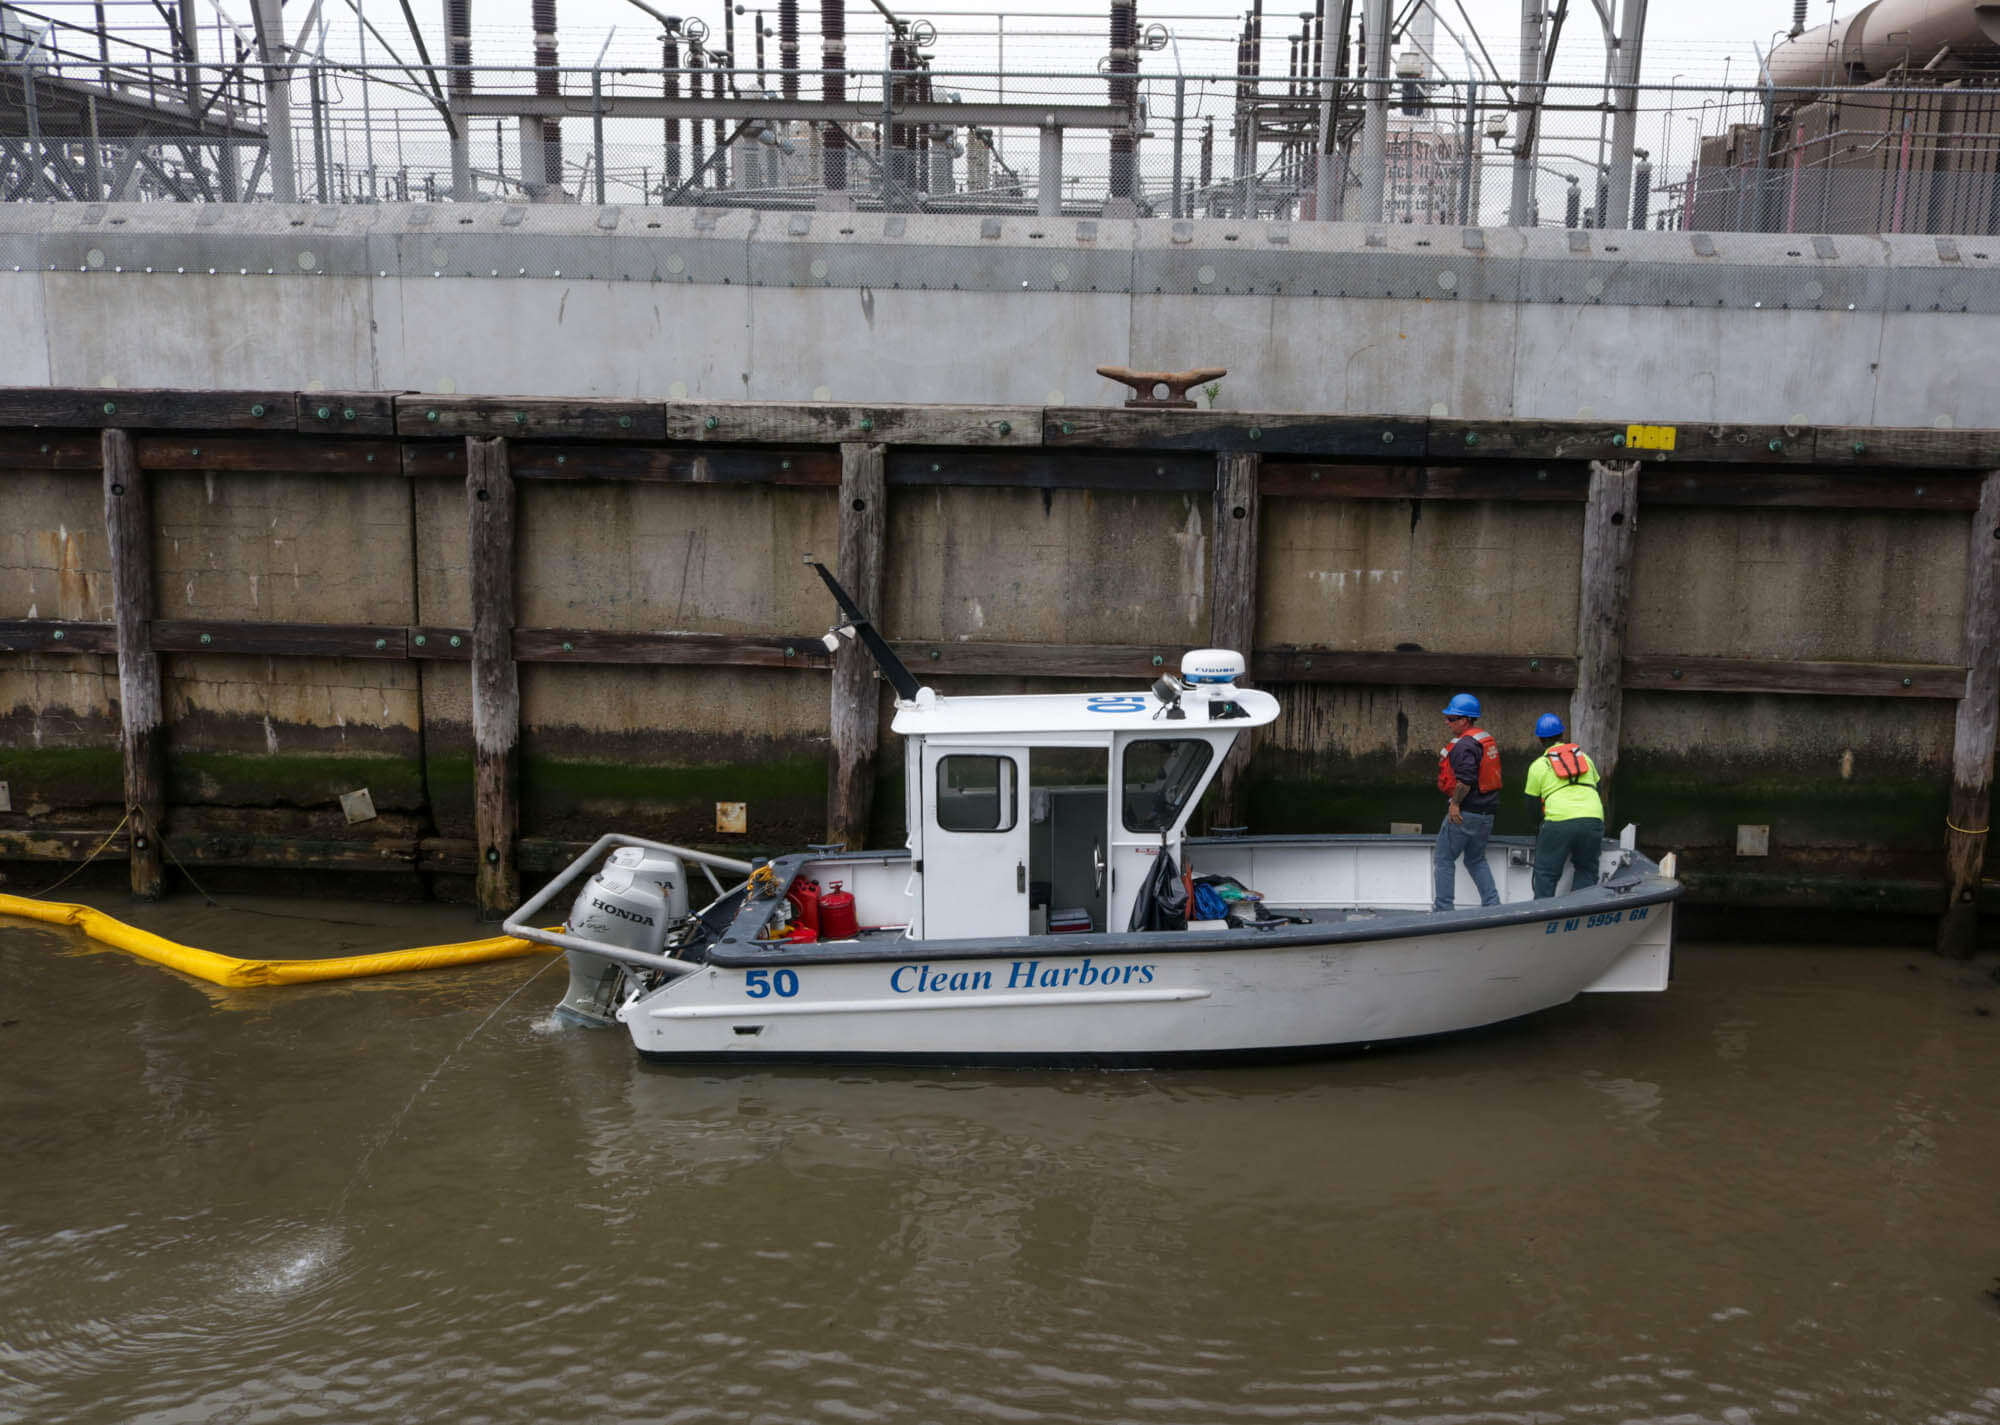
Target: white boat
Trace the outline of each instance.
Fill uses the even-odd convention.
[[[624,1025],[641,1055],[666,1060],[842,1059],[1126,1065],[1303,1057],[1483,1027],[1566,1003],[1582,993],[1662,991],[1669,982],[1674,870],[1637,852],[1632,829],[1602,847],[1598,885],[1533,901],[1531,839],[1494,837],[1486,852],[1503,904],[1483,909],[1461,865],[1455,912],[1431,913],[1432,840],[1422,835],[1187,836],[1185,828],[1235,740],[1278,716],[1271,694],[1236,686],[1241,656],[1200,649],[1148,691],[953,698],[919,686],[824,570],[844,613],[840,634],[868,645],[899,694],[893,729],[904,738],[909,844],[893,851],[804,851],[760,865],[618,834],[605,836],[506,922],[509,932],[567,950],[571,982],[557,1012],[574,1023]],[[1192,880],[1228,896],[1226,916],[1181,921],[1171,908]],[[563,931],[535,928],[543,909],[581,880]],[[822,927],[833,938],[793,939],[816,890]],[[702,872],[717,894],[703,910],[691,909],[689,870]]]

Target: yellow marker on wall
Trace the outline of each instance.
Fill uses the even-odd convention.
[[[1626,447],[1632,449],[1662,451],[1673,451],[1676,446],[1677,427],[1668,425],[1629,425],[1626,429]]]

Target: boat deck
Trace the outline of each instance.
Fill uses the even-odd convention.
[[[908,853],[865,852],[783,856],[770,863],[776,887],[788,888],[800,877],[847,883],[861,915],[883,921],[850,939],[803,942],[764,938],[783,917],[780,899],[769,893],[732,900],[706,921],[711,936],[690,958],[720,967],[799,966],[852,962],[921,962],[1033,957],[1064,958],[1192,954],[1427,936],[1441,925],[1431,910],[1431,843],[1425,838],[1346,835],[1234,838],[1197,844],[1202,866],[1264,890],[1269,922],[1217,928],[1164,931],[1104,930],[910,938],[899,914],[909,903]],[[1607,840],[1601,878],[1596,886],[1536,902],[1531,894],[1529,844],[1522,838],[1497,839],[1488,849],[1503,903],[1486,908],[1464,898],[1449,920],[1453,931],[1495,930],[1521,922],[1624,914],[1628,909],[1673,899],[1680,887],[1648,859]],[[1382,898],[1356,904],[1372,891]]]
[[[1131,952],[1144,942],[1151,948],[1204,949],[1248,947],[1276,933],[1422,913],[1420,908],[1292,908],[1266,905],[1273,919],[1261,926],[1248,925],[1227,929],[1148,932],[1068,932],[1004,938],[1005,953],[1017,953],[1023,947],[1041,947],[1049,954]],[[916,959],[963,954],[966,943],[914,942],[907,940],[904,926],[862,927],[856,936],[835,941],[752,941],[750,951],[798,963],[875,958],[906,957]],[[722,963],[738,963],[745,958],[741,941],[729,941],[715,959]],[[1172,937],[1172,945],[1161,945],[1164,937]]]

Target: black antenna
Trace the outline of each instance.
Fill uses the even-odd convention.
[[[837,633],[849,633],[868,650],[883,675],[892,685],[901,699],[914,701],[919,691],[918,683],[866,615],[823,564],[808,558],[806,562],[817,571],[835,598],[845,621],[827,636],[831,641]]]

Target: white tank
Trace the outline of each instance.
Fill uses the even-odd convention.
[[[1845,16],[1776,45],[1767,61],[1772,83],[1780,87],[1832,87],[1878,79],[1901,64],[1919,72],[1944,49],[1958,61],[1988,65],[2000,40],[2000,5],[1990,0],[1874,0]]]

